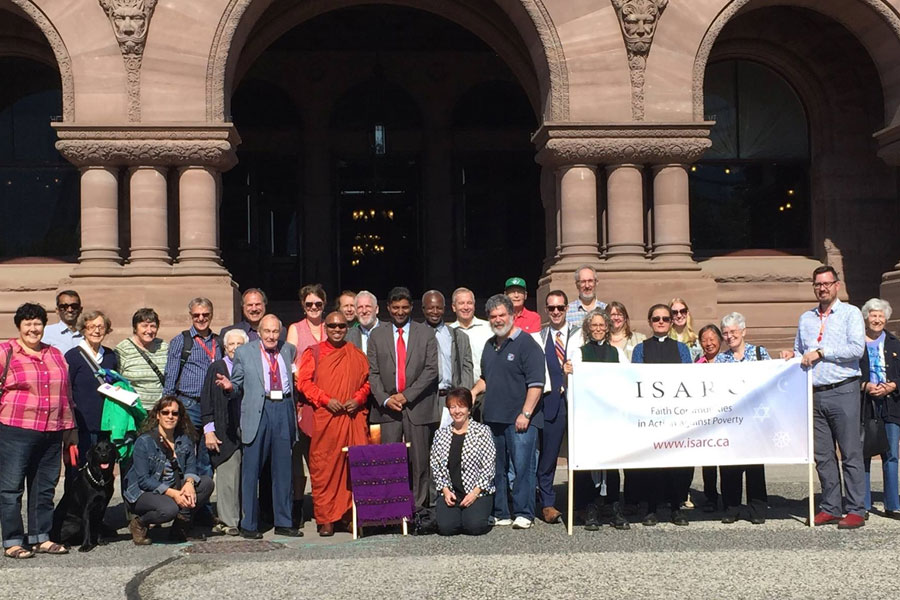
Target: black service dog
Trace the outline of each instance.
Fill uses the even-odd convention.
[[[53,525],[50,538],[57,543],[74,543],[81,539],[80,552],[88,552],[99,544],[104,544],[101,534],[103,516],[113,494],[114,486],[114,467],[118,457],[117,446],[108,440],[102,438],[88,450],[83,466],[79,468],[73,481],[67,483],[64,495],[54,511]]]

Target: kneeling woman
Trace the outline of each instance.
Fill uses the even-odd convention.
[[[470,418],[473,400],[470,390],[463,388],[454,388],[447,393],[446,402],[452,421],[450,425],[438,429],[435,434],[430,459],[435,485],[442,498],[436,501],[436,519],[440,535],[454,535],[460,533],[471,535],[482,535],[491,529],[489,519],[493,506],[494,483],[496,452],[490,428]]]
[[[193,513],[208,502],[214,487],[211,477],[197,475],[195,444],[198,436],[180,400],[173,396],[165,396],[157,402],[142,428],[142,434],[135,442],[131,467],[126,475],[124,498],[135,516],[128,526],[136,545],[147,545],[151,543],[147,535],[149,525],[166,523],[175,520],[169,533],[172,541],[186,541],[190,539],[203,539],[203,536],[191,536],[190,527]]]

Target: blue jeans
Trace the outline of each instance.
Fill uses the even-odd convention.
[[[0,523],[4,548],[24,545],[25,533],[22,518],[22,497],[27,481],[28,489],[28,543],[39,544],[49,540],[49,534],[52,526],[54,506],[54,492],[60,476],[62,432],[43,432],[0,424]]]
[[[900,443],[900,425],[893,423],[885,423],[885,428],[889,445],[887,453],[882,455],[884,510],[889,511],[900,511],[900,495],[898,495],[898,443]],[[865,506],[866,510],[871,510],[872,501],[871,494],[871,477],[870,472],[871,458],[865,458],[866,483]]]
[[[493,516],[497,519],[510,519],[510,499],[513,517],[521,516],[530,520],[534,519],[536,502],[535,498],[537,462],[536,454],[538,435],[538,429],[531,424],[525,432],[517,432],[514,424],[504,424],[490,423],[496,450],[496,459],[495,478],[496,492],[494,498]],[[510,497],[508,477],[507,473],[510,465],[515,473],[515,479],[512,485]]]
[[[197,474],[212,477],[213,471],[206,446],[203,442],[203,428],[201,408],[200,402],[185,396],[178,396],[182,402],[192,423],[200,435],[200,442],[196,445],[197,457]]]

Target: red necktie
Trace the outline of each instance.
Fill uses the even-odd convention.
[[[400,393],[405,389],[406,385],[405,369],[406,355],[406,346],[403,337],[403,329],[398,329],[398,336],[396,348],[397,367],[397,392]]]

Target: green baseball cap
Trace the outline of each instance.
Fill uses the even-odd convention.
[[[527,290],[526,283],[524,279],[520,277],[512,277],[506,280],[504,290],[508,289],[512,287],[520,287]]]

